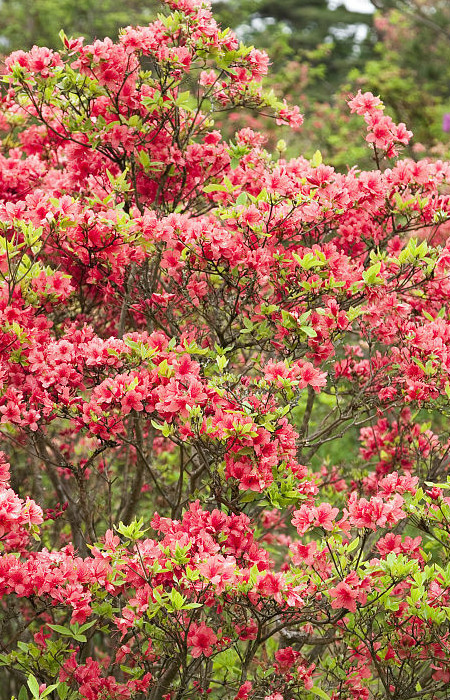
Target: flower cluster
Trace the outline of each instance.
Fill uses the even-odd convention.
[[[384,106],[379,98],[368,92],[362,94],[360,89],[357,95],[349,101],[351,111],[363,116],[367,126],[367,132],[366,141],[382,151],[389,158],[395,157],[398,153],[398,144],[407,145],[412,137],[412,132],[407,130],[404,123],[396,124],[393,121],[388,115],[383,114]]]

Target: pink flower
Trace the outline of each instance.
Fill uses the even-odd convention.
[[[359,499],[355,491],[349,497],[348,505],[349,521],[352,526],[360,528],[366,528],[375,530],[379,527],[383,527],[387,524],[394,525],[406,517],[406,513],[402,509],[404,499],[397,493],[390,501],[385,501],[382,497],[376,496],[371,498],[370,501],[364,498]]]
[[[297,659],[301,654],[290,646],[275,651],[275,658],[277,662],[278,668],[282,671],[286,671],[292,667]]]
[[[237,694],[234,699],[235,700],[247,700],[249,692],[252,690],[252,683],[249,681],[245,681],[240,687]]]
[[[299,534],[305,534],[310,527],[321,527],[327,530],[332,530],[335,524],[334,521],[339,512],[339,508],[334,508],[328,503],[322,503],[317,507],[305,504],[293,513],[292,524],[296,527]]]
[[[352,113],[356,113],[359,115],[363,115],[367,112],[371,112],[375,109],[379,109],[382,105],[380,98],[375,96],[370,92],[363,93],[359,89],[356,96],[348,100],[348,104]]]
[[[260,578],[259,578],[256,589],[263,595],[281,602],[281,593],[286,587],[285,581],[282,573],[268,572]]]
[[[192,657],[196,658],[202,655],[209,657],[213,652],[213,645],[215,645],[217,641],[217,637],[211,628],[207,627],[203,622],[199,625],[193,621],[189,630],[187,640],[188,645],[192,648],[190,653]]]
[[[217,79],[217,75],[215,71],[211,69],[211,70],[207,71],[205,70],[200,73],[199,83],[204,87],[210,86],[214,84],[215,83]]]
[[[336,587],[329,590],[329,594],[333,599],[331,605],[331,607],[336,609],[343,608],[347,609],[352,612],[356,612],[356,600],[358,596],[358,591],[353,589],[345,582],[340,582]]]
[[[317,527],[321,527],[327,530],[332,530],[334,526],[334,520],[339,511],[339,508],[334,508],[328,503],[321,503],[316,510],[316,515],[314,525]]]

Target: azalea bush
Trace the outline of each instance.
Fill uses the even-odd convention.
[[[2,452],[0,463],[0,680],[3,698],[67,700],[178,700],[196,698],[268,700],[448,698],[450,675],[450,503],[449,492],[450,324],[449,163],[400,159],[413,134],[385,114],[380,98],[357,92],[349,102],[373,159],[372,171],[338,173],[320,157],[284,159],[281,146],[273,156],[264,147],[264,135],[245,127],[226,142],[213,124],[244,108],[299,129],[301,114],[260,87],[269,59],[257,49],[240,45],[230,30],[220,30],[204,2],[169,0],[153,24],[123,30],[115,44],[110,38],[89,44],[63,36],[60,53],[43,48],[15,52],[5,60],[0,125],[3,135],[0,163],[0,417]]]

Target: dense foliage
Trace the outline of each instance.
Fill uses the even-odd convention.
[[[191,0],[167,0],[166,9],[150,26],[125,28],[116,44],[107,39],[90,44],[63,36],[62,52],[41,48],[14,52],[6,61],[0,125],[4,135],[0,160],[0,413],[1,417],[0,504],[1,688],[5,697],[75,700],[177,700],[205,697],[244,700],[448,698],[450,675],[450,511],[449,484],[450,324],[449,163],[398,158],[412,136],[403,123],[395,124],[374,94],[357,92],[349,102],[374,159],[373,170],[339,173],[316,155],[288,160],[264,150],[264,136],[245,126],[226,142],[213,123],[245,107],[299,129],[301,114],[260,87],[269,62],[264,52],[239,45],[231,31],[219,29],[206,4]]]

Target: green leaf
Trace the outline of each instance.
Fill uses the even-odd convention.
[[[73,635],[73,631],[66,627],[60,625],[54,624],[48,624],[48,627],[58,633],[64,636],[68,636],[72,637]]]
[[[301,326],[301,330],[309,337],[313,338],[317,336],[317,332],[310,326]]]
[[[85,635],[79,634],[73,634],[73,639],[81,643],[86,643],[87,639]]]
[[[115,527],[116,531],[124,537],[132,541],[140,540],[147,530],[142,528],[144,522],[142,517],[138,520],[135,518],[127,527],[122,521]]]
[[[183,605],[183,610],[195,609],[198,608],[203,607],[202,604],[193,602],[195,603],[190,603]]]
[[[65,682],[59,684],[57,689],[58,695],[60,700],[66,700],[67,697],[69,692],[69,688]]]
[[[30,674],[28,677],[27,684],[29,688],[33,698],[39,699],[39,684],[36,678]]]
[[[347,553],[349,553],[356,549],[358,547],[360,539],[361,538],[357,537],[348,545],[347,549]]]
[[[178,610],[182,609],[183,605],[185,601],[184,597],[177,591],[174,588],[170,593],[169,597],[170,601],[171,602],[174,609]]]
[[[381,261],[372,265],[368,269],[363,271],[362,276],[363,280],[368,284],[376,284],[384,281],[378,276],[380,272],[381,268]]]
[[[313,156],[310,161],[312,167],[315,168],[322,164],[322,155],[320,151],[316,150]]]
[[[98,620],[93,620],[87,623],[86,623],[79,628],[80,633],[82,633],[89,629],[98,622],[96,621]]]
[[[138,155],[139,162],[140,162],[144,169],[145,169],[149,168],[150,164],[150,159],[149,154],[145,151],[140,151]]]
[[[316,695],[324,700],[331,700],[330,697],[324,690],[317,686],[312,686],[314,687],[310,688],[310,692]]]
[[[207,185],[203,187],[203,191],[206,193],[219,192],[226,192],[229,190],[226,186],[218,184],[210,184],[212,185]]]
[[[254,491],[247,491],[239,499],[241,503],[248,503],[252,502],[258,498],[259,495],[260,494]]]

